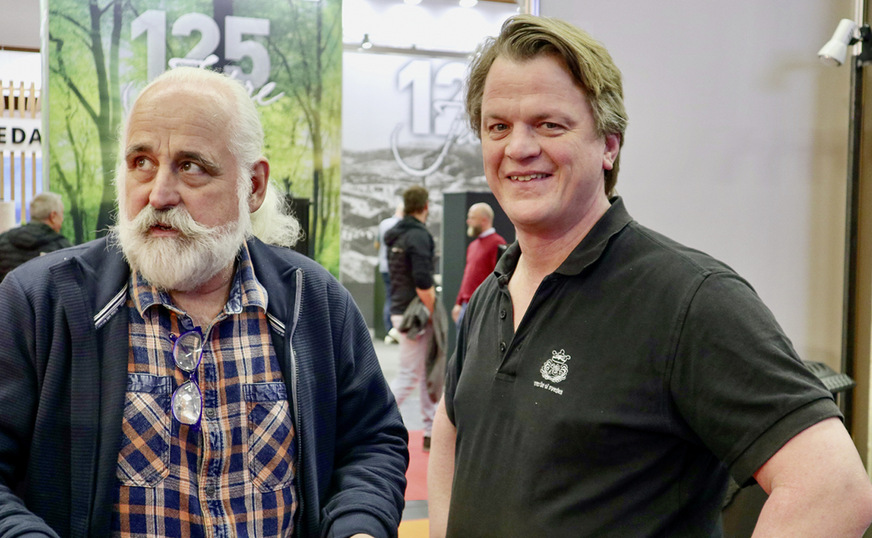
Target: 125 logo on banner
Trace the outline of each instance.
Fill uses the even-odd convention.
[[[432,135],[444,137],[442,145],[435,160],[426,168],[415,168],[404,161],[399,150],[399,136],[405,125],[399,122],[392,131],[390,144],[395,160],[402,170],[413,176],[424,177],[438,170],[442,165],[448,152],[453,145],[475,143],[475,134],[466,126],[462,88],[466,67],[465,62],[451,61],[442,64],[433,76],[433,60],[412,60],[403,66],[397,73],[397,86],[400,91],[411,89],[411,132],[413,136]]]
[[[189,37],[195,32],[200,33],[200,39],[187,53],[184,58],[173,58],[167,61],[166,44],[166,33],[167,29],[166,12],[162,10],[147,10],[131,22],[131,40],[135,40],[142,35],[146,35],[148,81],[164,72],[167,66],[173,67],[181,65],[207,66],[218,61],[214,55],[221,41],[221,29],[216,21],[204,13],[187,13],[178,17],[172,25],[171,35],[178,37]],[[269,79],[271,63],[268,51],[262,43],[243,37],[250,36],[268,37],[270,30],[270,20],[262,18],[227,16],[224,23],[224,57],[228,60],[237,62],[249,57],[251,64],[250,73],[245,73],[239,66],[234,66],[232,72],[228,68],[224,69],[256,89],[264,87]],[[274,83],[270,83],[269,88],[264,96],[274,87]]]

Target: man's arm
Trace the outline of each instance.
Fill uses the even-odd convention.
[[[6,277],[0,285],[0,341],[3,345],[0,349],[0,371],[4,372],[0,379],[0,434],[0,536],[57,536],[42,519],[31,512],[14,490],[24,475],[23,469],[28,460],[27,446],[31,443],[37,405],[37,373],[35,369],[34,348],[35,321],[34,314],[38,312],[28,299],[20,282],[20,272],[17,276]]]
[[[456,429],[446,413],[444,396],[440,401],[435,414],[432,436],[431,450],[429,458],[427,479],[428,489],[429,534],[431,538],[441,538],[445,536],[447,529],[448,514],[453,483],[455,456]]]
[[[345,315],[335,311],[331,318],[338,322],[329,328],[336,360],[336,391],[335,428],[320,428],[316,431],[335,435],[335,452],[329,459],[332,472],[329,491],[321,503],[321,528],[312,535],[351,536],[358,534],[381,537],[394,536],[401,519],[408,461],[408,435],[395,401],[382,373],[367,327],[348,292],[342,289],[338,297],[345,303]],[[298,354],[314,354],[313,348],[302,348],[301,337],[298,341]],[[324,401],[323,421],[332,420]],[[322,344],[321,338],[310,340]],[[311,452],[310,457],[323,458]],[[323,420],[317,416],[313,423]]]
[[[428,309],[431,314],[434,312],[436,298],[435,287],[431,286],[431,287],[426,289],[416,288],[416,292],[418,296],[423,303]]]
[[[849,435],[838,418],[830,418],[812,426],[793,437],[753,475],[769,497],[760,513],[753,537],[783,536],[800,537],[822,536],[861,537],[872,521],[872,485]]]

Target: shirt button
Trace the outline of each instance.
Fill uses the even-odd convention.
[[[500,315],[500,319],[506,319],[507,315],[507,311],[505,309],[501,309],[499,315]]]
[[[500,342],[500,343],[499,347],[501,352],[505,352],[507,347],[505,342]]]
[[[214,419],[217,415],[217,413],[216,409],[212,408],[207,408],[205,411],[205,415],[210,419]]]
[[[214,497],[216,488],[213,484],[207,484],[205,487],[205,492],[207,497],[210,498]]]

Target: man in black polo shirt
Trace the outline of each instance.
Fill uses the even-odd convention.
[[[489,40],[470,68],[467,103],[471,126],[481,136],[485,171],[490,188],[515,226],[518,238],[470,301],[447,372],[445,396],[437,411],[428,479],[431,536],[721,536],[720,511],[729,475],[741,484],[757,481],[769,495],[755,530],[765,536],[861,536],[872,520],[872,486],[829,392],[801,363],[783,332],[748,283],[719,261],[670,240],[634,222],[614,190],[626,122],[620,76],[607,51],[587,34],[561,21],[522,15],[508,20],[496,40]]]

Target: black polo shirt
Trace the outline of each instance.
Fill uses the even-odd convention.
[[[752,480],[752,474],[789,439],[812,424],[839,414],[831,395],[802,364],[780,327],[748,283],[721,262],[645,228],[632,220],[618,197],[607,212],[558,269],[541,283],[515,334],[508,282],[521,254],[517,243],[512,245],[470,301],[458,339],[457,351],[448,366],[445,398],[448,414],[457,429],[456,464],[449,519],[449,536],[720,536],[720,510],[729,472],[740,484]]]

